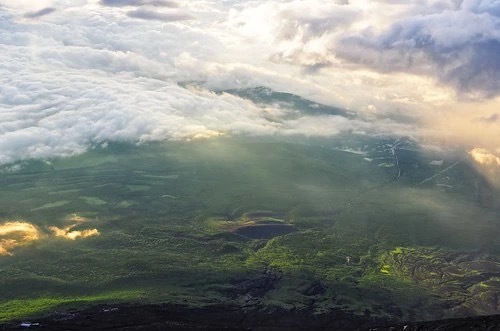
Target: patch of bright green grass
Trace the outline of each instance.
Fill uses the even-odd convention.
[[[90,305],[103,302],[110,303],[114,303],[132,300],[136,301],[147,296],[147,291],[135,290],[123,290],[125,291],[108,292],[95,295],[83,296],[79,296],[53,297],[49,296],[45,297],[21,299],[10,300],[0,304],[0,322],[6,322],[41,315],[59,309],[69,309],[75,307],[81,308]]]

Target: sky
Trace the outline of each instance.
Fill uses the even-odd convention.
[[[343,131],[410,137],[427,145],[460,145],[484,162],[499,165],[500,143],[500,0],[342,0],[272,1],[78,0],[0,0],[0,164],[31,158],[47,158],[74,155],[107,141],[147,142],[152,141],[206,138],[221,135],[256,135],[333,136]],[[283,105],[259,105],[230,94],[212,91],[265,86],[277,91],[292,93],[313,101],[347,109],[359,115],[351,119],[330,115],[304,115],[290,120]]]

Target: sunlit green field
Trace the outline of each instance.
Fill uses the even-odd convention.
[[[167,142],[145,145],[112,144],[96,147],[82,155],[59,159],[27,161],[1,168],[0,219],[0,242],[5,251],[0,257],[0,321],[7,321],[100,302],[176,302],[194,305],[228,302],[311,309],[319,312],[331,309],[342,309],[356,314],[418,320],[458,316],[499,313],[498,293],[500,289],[499,193],[460,155],[429,155],[408,143],[396,151],[400,168],[396,167],[390,139],[358,137],[353,135],[326,140],[287,141],[269,138],[218,138],[187,142]],[[244,292],[239,283],[260,277],[263,272],[280,274],[272,286],[257,293]],[[430,165],[438,156],[443,162]]]

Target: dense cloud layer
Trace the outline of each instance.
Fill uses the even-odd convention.
[[[250,25],[248,31],[256,31],[259,26],[269,20],[268,33],[280,49],[271,56],[272,60],[310,67],[340,64],[365,67],[382,72],[408,72],[432,77],[456,89],[461,96],[464,92],[470,97],[493,97],[500,94],[500,61],[498,57],[500,46],[500,2],[491,0],[455,1],[368,1],[354,0],[349,2],[299,1],[261,3],[255,6],[250,5],[233,18],[243,25]]]
[[[448,2],[442,1],[430,6],[419,6],[413,11],[396,20],[380,31],[370,29],[358,31],[340,39],[336,54],[343,59],[383,71],[401,71],[434,76],[444,84],[448,84],[472,97],[492,97],[500,94],[500,19],[500,1],[462,1]]]
[[[137,142],[167,139],[189,139],[224,134],[333,135],[346,130],[370,133],[421,136],[445,135],[451,140],[455,139],[452,127],[465,127],[459,136],[466,143],[477,144],[495,152],[500,123],[497,118],[499,101],[495,96],[499,94],[500,12],[498,1],[379,1],[352,0],[348,1],[199,1],[181,2],[154,0],[113,0],[45,1],[0,0],[0,164],[31,157],[45,158],[80,153],[90,146],[112,140]],[[358,113],[357,120],[330,115],[290,117],[285,105],[258,105],[235,96],[208,91],[252,87],[268,86],[276,90],[294,93],[313,100],[350,109]]]
[[[130,17],[143,19],[148,20],[156,20],[168,22],[194,19],[194,17],[188,13],[183,12],[179,11],[161,12],[145,9],[138,9],[136,10],[130,11],[126,14]]]
[[[176,3],[172,1],[162,0],[102,0],[99,2],[103,5],[108,6],[114,6],[118,7],[125,6],[142,6],[147,5],[165,7],[177,7]]]

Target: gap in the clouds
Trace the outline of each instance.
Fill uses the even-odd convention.
[[[221,93],[227,93],[238,96],[242,98],[247,99],[261,106],[271,106],[294,110],[295,114],[291,114],[286,118],[288,119],[301,116],[327,115],[340,116],[351,119],[355,118],[357,114],[351,111],[331,106],[325,105],[311,101],[290,93],[280,92],[275,91],[267,87],[260,86],[259,87],[223,90],[216,92]]]

